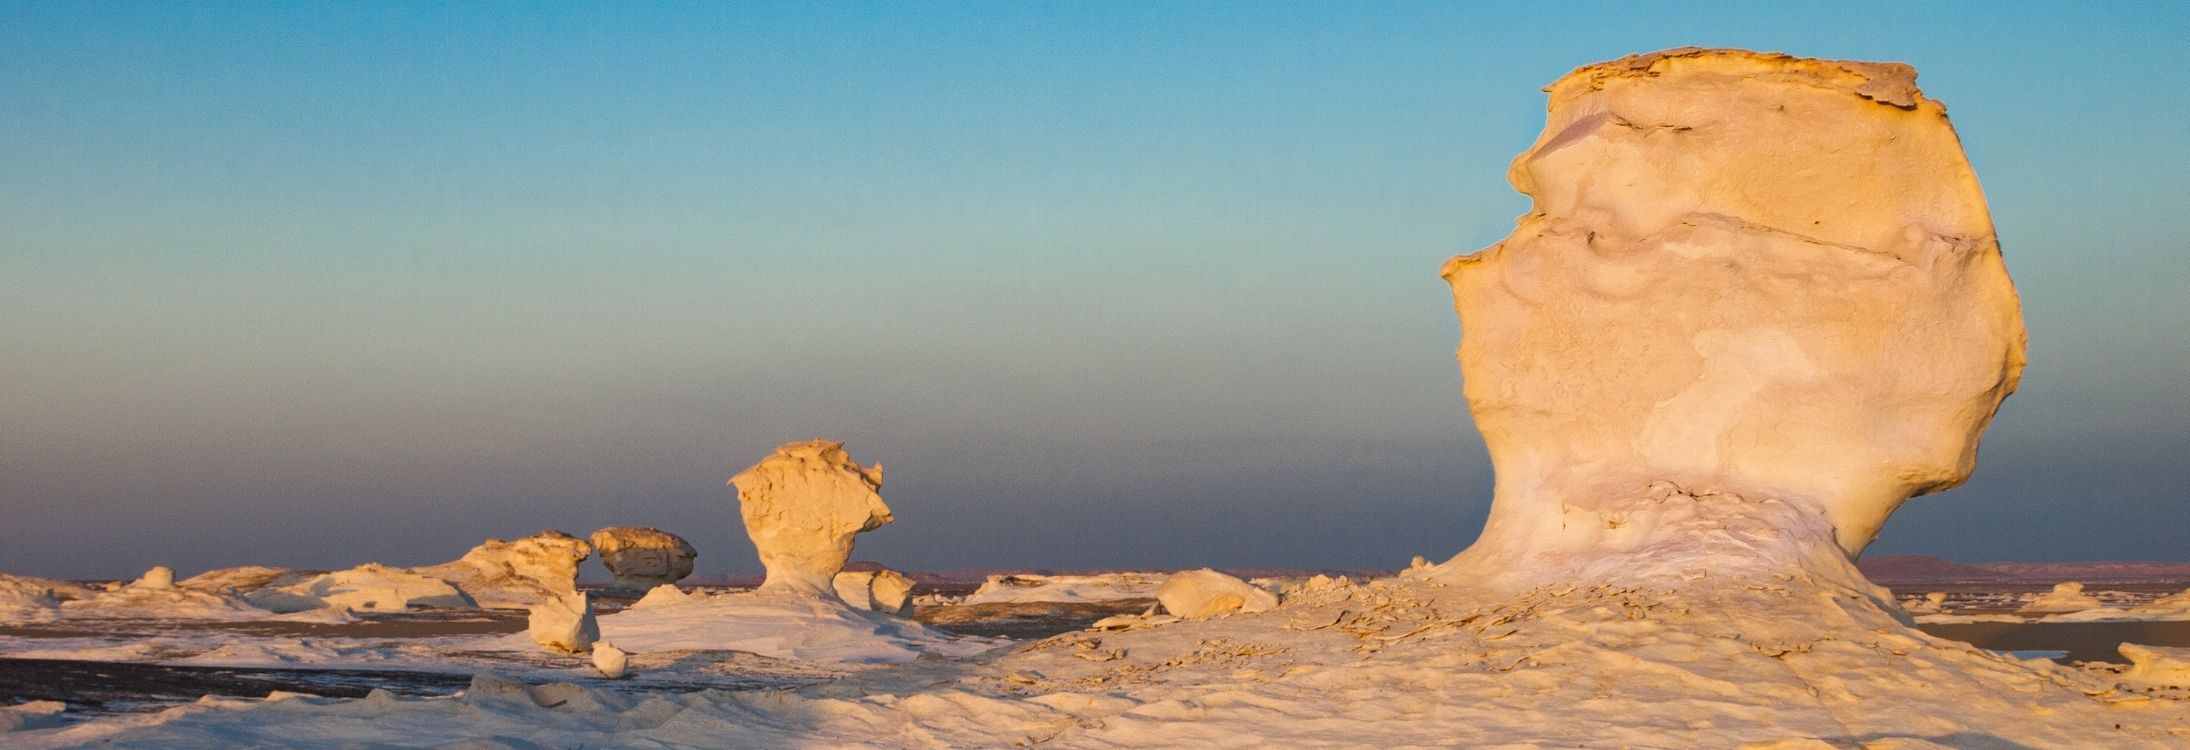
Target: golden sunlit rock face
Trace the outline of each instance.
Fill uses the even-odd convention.
[[[2024,328],[1981,190],[1941,104],[1923,97],[1908,65],[1806,59],[1733,50],[1680,49],[1586,66],[1551,84],[1548,123],[1538,142],[1514,161],[1508,179],[1535,203],[1506,240],[1444,266],[1463,329],[1459,357],[1468,400],[1494,463],[1498,486],[1484,535],[1461,558],[1519,559],[1556,570],[1561,556],[1587,557],[1605,549],[1662,548],[1741,516],[1857,554],[1907,497],[1958,485],[1972,473],[1980,434],[2017,382],[2024,360]]]
[[[616,577],[616,588],[628,592],[644,592],[665,584],[673,583],[690,575],[697,552],[687,541],[672,533],[648,527],[619,527],[598,529],[590,537],[591,544],[604,566]]]
[[[832,580],[849,559],[855,535],[890,523],[895,519],[878,494],[884,472],[880,464],[864,469],[852,460],[840,441],[817,440],[785,444],[754,466],[732,477],[730,483],[737,487],[744,523],[767,573],[762,589],[799,591],[834,598]]]

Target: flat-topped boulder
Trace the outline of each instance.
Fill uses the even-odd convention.
[[[627,592],[645,592],[661,585],[673,583],[690,575],[693,570],[696,551],[686,540],[672,533],[653,528],[620,526],[603,528],[594,532],[589,541],[603,564],[615,577],[615,588]]]

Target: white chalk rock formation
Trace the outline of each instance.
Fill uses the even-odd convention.
[[[2130,661],[2131,665],[2122,675],[2123,682],[2140,687],[2166,687],[2190,689],[2190,648],[2148,646],[2124,642],[2118,646],[2118,652]]]
[[[1207,568],[1176,572],[1166,579],[1157,593],[1157,598],[1166,613],[1185,619],[1197,619],[1228,612],[1261,612],[1277,607],[1278,601],[1276,594],[1232,576]]]
[[[2084,593],[2084,584],[2077,582],[2063,582],[2055,585],[2052,590],[2036,597],[2030,602],[2016,611],[2020,613],[2034,614],[2075,612],[2099,608],[2103,606],[2102,602],[2095,597]]]
[[[280,614],[320,609],[344,609],[381,612],[406,610],[413,607],[474,608],[477,603],[448,581],[409,570],[367,563],[355,568],[320,574],[294,583],[265,586],[248,591],[243,596],[251,604]]]
[[[686,540],[672,533],[645,527],[607,527],[594,532],[589,539],[602,564],[616,577],[615,589],[631,592],[642,592],[683,579],[692,573],[696,551]]]
[[[897,571],[885,568],[874,571],[842,571],[832,578],[832,587],[839,597],[852,606],[882,613],[910,617],[915,611],[911,592],[915,582]]]
[[[1498,477],[1488,526],[1464,557],[1504,560],[1503,567],[1567,575],[1574,560],[1679,546],[1678,538],[1734,517],[1821,527],[1847,555],[1859,552],[1904,499],[1960,484],[1974,468],[1979,433],[2017,382],[2024,360],[2024,329],[1982,194],[1941,104],[1920,95],[1908,65],[1803,59],[1738,51],[1684,49],[1579,68],[1550,86],[1548,125],[1536,144],[1513,162],[1508,178],[1535,202],[1507,240],[1444,266],[1462,324],[1461,364],[1467,397]],[[1717,506],[1658,511],[1672,495]]]
[[[704,650],[745,652],[773,658],[844,664],[906,662],[925,654],[969,655],[995,646],[992,640],[957,636],[932,629],[915,620],[847,605],[832,592],[825,595],[791,588],[759,589],[692,598],[682,603],[636,606],[599,618],[603,638],[638,653]]]
[[[1031,574],[989,575],[982,585],[959,603],[967,604],[1037,602],[1088,602],[1154,598],[1158,590],[1169,576],[1163,573],[1129,571],[1088,575],[1043,575]]]
[[[415,573],[448,581],[484,608],[525,608],[575,593],[579,564],[590,556],[591,548],[587,542],[557,530],[547,530],[538,534],[510,541],[490,539],[469,551],[459,560],[435,566],[410,569]]]
[[[387,611],[418,607],[521,609],[575,592],[579,564],[592,553],[589,543],[553,529],[511,541],[489,539],[453,562],[417,568],[397,568],[371,563],[339,571],[325,572],[253,566],[214,570],[174,584],[189,591],[239,595],[254,605],[284,613],[324,608]]]
[[[50,591],[55,598],[62,602],[87,599],[97,594],[99,590],[71,581],[44,577],[4,574],[0,574],[0,587],[9,586],[16,586],[29,589],[39,589]]]
[[[527,632],[532,641],[548,652],[570,654],[588,652],[600,635],[598,624],[590,605],[590,595],[585,593],[573,593],[539,602],[529,608]]]
[[[119,746],[278,745],[307,720],[316,733],[404,742],[507,735],[539,744],[618,746],[688,745],[696,735],[722,746],[864,746],[886,741],[949,747],[1319,747],[2182,748],[2190,710],[2181,690],[2120,691],[2117,674],[2024,659],[1921,633],[1847,559],[1901,497],[1960,479],[1977,429],[2010,385],[2019,357],[2012,302],[1977,196],[1937,105],[1916,94],[1905,66],[1820,61],[1731,51],[1680,50],[1585,67],[1553,86],[1553,128],[1514,170],[1539,203],[1515,238],[1453,270],[1464,321],[1463,368],[1499,472],[1493,523],[1477,546],[1449,563],[1349,586],[1304,587],[1272,611],[1153,626],[1163,618],[1128,618],[962,663],[872,671],[797,690],[700,694],[676,701],[591,700],[630,708],[483,711],[487,698],[207,711],[99,738]],[[610,640],[643,651],[734,649],[801,659],[838,658],[881,628],[913,630],[919,623],[846,608],[834,597],[759,590],[601,618]],[[470,692],[483,696],[524,690],[481,677]]]
[[[881,464],[865,469],[852,461],[840,441],[816,440],[785,444],[757,464],[730,478],[739,493],[742,516],[767,573],[762,589],[800,591],[823,597],[833,591],[832,579],[848,561],[855,535],[892,522],[891,513],[878,494],[884,473]]]
[[[635,609],[668,606],[690,603],[696,599],[672,584],[663,584],[650,590],[625,609]]]
[[[31,622],[52,619],[58,612],[60,600],[53,587],[35,579],[0,574],[0,623]]]
[[[2149,620],[2190,620],[2190,591],[2183,591],[2132,608],[2131,612],[2140,619]]]
[[[607,679],[619,679],[625,676],[627,671],[627,654],[611,643],[604,641],[598,641],[593,644],[591,660],[595,668]]]
[[[854,536],[893,520],[877,493],[882,477],[881,467],[863,468],[852,462],[840,443],[831,441],[789,443],[730,481],[738,490],[745,524],[768,574],[757,590],[705,596],[689,595],[658,588],[628,609],[602,618],[603,629],[616,643],[645,652],[697,650],[736,650],[776,658],[854,663],[909,662],[924,653],[968,654],[989,648],[986,640],[962,638],[928,628],[916,621],[887,615],[884,611],[903,612],[911,582],[896,574],[838,577],[850,555]]]
[[[1944,612],[1947,596],[1946,592],[1929,592],[1922,599],[1905,603],[1904,610],[1911,614],[1938,614]]]
[[[193,590],[177,586],[173,569],[166,566],[156,566],[137,579],[126,584],[111,585],[104,592],[88,592],[89,596],[60,603],[59,613],[66,617],[153,619],[193,619],[234,620],[270,617],[273,613],[252,605],[243,599],[230,593]]]
[[[167,566],[154,566],[145,573],[138,579],[128,584],[129,588],[144,590],[167,590],[175,588],[175,573],[173,569]]]
[[[324,572],[263,566],[239,566],[206,571],[177,582],[176,587],[209,593],[247,594],[264,588],[289,586],[309,580]]]
[[[20,704],[0,706],[0,734],[22,731],[53,728],[66,725],[67,721],[63,715],[67,707],[63,702],[48,700],[35,700]]]

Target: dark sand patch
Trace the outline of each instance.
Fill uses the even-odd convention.
[[[1140,613],[1155,605],[1154,599],[1124,599],[1086,602],[1000,602],[965,605],[939,605],[917,608],[914,618],[924,624],[959,634],[1027,640],[1044,638],[1061,633],[1084,629],[1098,620],[1115,615]]]
[[[445,636],[506,634],[526,631],[526,612],[511,610],[448,610],[362,615],[356,623],[319,623],[266,620],[246,621],[202,621],[134,619],[74,619],[48,623],[0,626],[0,636],[31,638],[69,638],[102,636],[147,637],[199,632],[215,632],[273,638],[319,637],[406,639]]]
[[[2117,650],[2122,642],[2171,647],[2190,647],[2190,621],[2154,621],[2150,622],[2100,622],[2078,623],[2054,622],[1992,622],[1921,624],[1918,628],[1931,635],[1965,642],[1987,649],[2009,651],[2040,650],[2068,651],[2063,660],[2127,663]]]
[[[0,658],[0,704],[49,699],[66,703],[72,712],[108,713],[145,710],[194,701],[205,695],[262,698],[277,690],[333,697],[363,697],[376,688],[413,696],[454,694],[469,684],[470,675],[396,670],[316,669],[307,670],[186,666],[90,661]]]

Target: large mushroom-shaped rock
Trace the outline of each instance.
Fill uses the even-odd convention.
[[[761,589],[805,592],[833,598],[832,579],[848,561],[855,535],[892,522],[891,513],[878,494],[884,472],[880,464],[865,469],[854,463],[839,441],[818,440],[785,444],[762,461],[729,479],[738,491],[744,522],[767,574]]]
[[[2024,328],[1982,194],[1941,104],[1921,96],[1908,65],[1807,59],[1732,50],[1681,49],[1583,67],[1550,85],[1548,125],[1534,146],[1513,161],[1508,179],[1535,202],[1507,240],[1445,265],[1463,330],[1459,356],[1467,399],[1495,466],[1496,489],[1485,529],[1457,566],[1519,586],[1533,580],[1688,572],[1716,561],[1754,569],[1762,556],[1803,567],[1834,567],[1824,554],[1858,554],[1903,500],[1962,483],[1973,470],[1979,435],[2016,383],[2024,361]]]
[[[476,601],[479,606],[493,608],[522,608],[575,593],[579,564],[590,556],[591,548],[587,542],[560,531],[552,530],[510,541],[490,539],[469,551],[460,559],[445,564],[412,570],[417,573],[446,580]]]
[[[607,527],[594,532],[589,540],[604,566],[615,576],[617,590],[643,592],[662,585],[676,582],[691,574],[696,551],[686,540],[669,532],[643,527]]]

